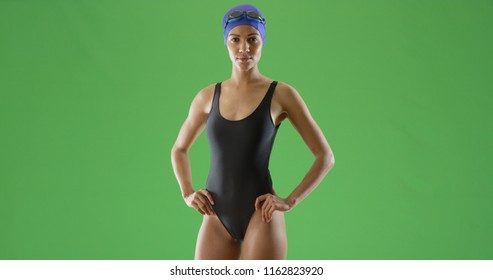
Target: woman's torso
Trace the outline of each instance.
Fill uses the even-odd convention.
[[[206,188],[210,193],[216,203],[213,207],[219,219],[223,222],[234,238],[242,239],[251,216],[254,210],[255,199],[259,196],[268,193],[273,193],[272,182],[269,170],[269,161],[272,148],[278,129],[282,123],[275,124],[271,109],[274,93],[277,86],[277,81],[270,81],[267,88],[261,83],[248,88],[249,92],[242,92],[242,89],[223,88],[222,82],[216,83],[211,106],[206,122],[206,131],[210,148],[210,169],[206,184]]]

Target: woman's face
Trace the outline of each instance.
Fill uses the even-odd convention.
[[[232,60],[233,64],[243,69],[248,69],[254,67],[258,62],[260,60],[262,47],[262,37],[257,29],[249,25],[238,25],[229,32],[227,39],[227,46],[229,53],[230,59]],[[246,59],[241,59],[246,57]]]

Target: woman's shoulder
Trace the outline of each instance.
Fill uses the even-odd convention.
[[[288,83],[283,81],[277,81],[277,84],[276,89],[279,89],[279,91],[296,91],[295,87]]]
[[[194,97],[194,101],[193,102],[197,104],[196,106],[200,108],[201,111],[207,113],[209,112],[212,105],[213,98],[215,89],[217,82],[208,85],[199,90]]]
[[[277,81],[276,89],[275,90],[276,94],[274,95],[276,99],[280,101],[285,100],[290,100],[298,98],[302,98],[301,97],[299,93],[295,87],[290,84],[286,82],[281,81]]]
[[[215,89],[215,87],[217,83],[213,83],[204,87],[200,90],[198,94],[205,95],[205,96],[209,96],[213,94]]]
[[[195,98],[201,100],[206,101],[212,98],[215,90],[215,87],[217,83],[212,83],[202,88],[196,93]]]

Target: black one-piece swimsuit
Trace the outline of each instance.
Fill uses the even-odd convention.
[[[272,146],[280,124],[275,126],[270,113],[270,108],[272,97],[278,81],[273,81],[264,97],[253,113],[241,120],[227,120],[220,115],[219,102],[222,82],[216,83],[212,106],[206,122],[206,131],[210,147],[210,169],[205,187],[211,194],[215,203],[212,207],[219,219],[233,238],[237,240],[243,240],[249,221],[255,209],[255,201],[258,196],[268,193],[272,193],[272,181],[269,169],[269,162]]]

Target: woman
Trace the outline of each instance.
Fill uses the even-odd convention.
[[[287,254],[287,242],[284,213],[292,209],[304,199],[320,182],[336,161],[329,145],[298,92],[287,83],[275,81],[261,74],[258,68],[262,48],[265,44],[265,20],[261,12],[253,5],[244,4],[233,7],[223,17],[224,43],[227,47],[233,68],[230,79],[204,87],[193,99],[188,116],[180,131],[171,153],[172,164],[186,204],[204,216],[196,244],[195,259],[285,259]],[[299,185],[285,198],[281,198],[274,192],[268,166],[271,149],[278,129],[284,119],[289,119],[304,140],[315,157],[314,163]],[[205,127],[211,148],[210,170],[205,189],[195,190],[192,185],[191,170],[188,154],[189,148]]]

